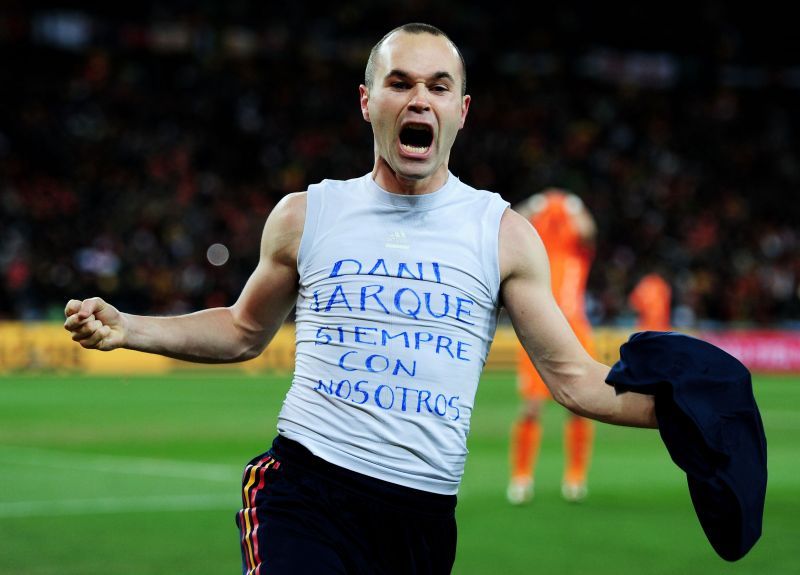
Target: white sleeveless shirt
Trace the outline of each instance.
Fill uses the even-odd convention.
[[[278,418],[278,433],[298,442],[326,461],[362,474],[409,487],[441,494],[457,493],[467,454],[466,443],[477,385],[496,328],[499,305],[498,235],[501,216],[508,205],[498,194],[473,189],[449,173],[447,183],[436,192],[414,197],[385,192],[369,175],[346,181],[325,180],[308,188],[306,218],[298,255],[299,291],[296,309],[296,365],[293,381]]]

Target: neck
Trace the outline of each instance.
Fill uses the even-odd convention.
[[[383,189],[392,193],[406,195],[420,195],[435,192],[444,186],[447,181],[449,173],[447,163],[442,164],[435,172],[427,176],[419,178],[405,176],[392,168],[382,157],[377,156],[372,173],[372,179]]]

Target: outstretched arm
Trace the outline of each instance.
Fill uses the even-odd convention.
[[[268,218],[262,234],[259,263],[247,282],[237,301],[230,307],[208,309],[185,315],[169,317],[140,316],[123,313],[101,299],[70,300],[65,309],[66,320],[64,326],[84,348],[106,350],[125,348],[191,361],[213,363],[242,361],[256,357],[266,346],[281,326],[295,303],[298,283],[297,256],[305,216],[306,193],[286,195],[275,207]]]
[[[536,232],[527,220],[512,210],[507,209],[501,221],[500,239],[501,296],[519,339],[556,400],[574,413],[609,423],[641,427],[657,427],[653,396],[633,393],[618,394],[613,387],[604,382],[610,367],[594,360],[583,348],[556,303],[552,294],[547,253]]]

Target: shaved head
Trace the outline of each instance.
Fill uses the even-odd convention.
[[[370,52],[365,71],[364,83],[368,88],[372,88],[374,81],[375,66],[379,51],[388,38],[394,34],[399,32],[403,32],[411,34],[427,34],[444,37],[449,43],[458,55],[461,63],[461,71],[462,75],[461,86],[461,95],[466,95],[466,66],[463,56],[458,48],[452,41],[443,31],[436,27],[425,23],[409,23],[394,29],[389,32],[379,41],[375,45]]]

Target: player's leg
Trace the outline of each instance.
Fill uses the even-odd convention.
[[[510,444],[511,476],[507,491],[508,500],[513,504],[522,504],[532,499],[533,495],[535,470],[541,444],[542,428],[540,416],[542,401],[538,399],[524,399],[520,414],[513,425]]]
[[[565,467],[562,485],[562,496],[569,501],[579,501],[585,498],[588,493],[587,480],[593,445],[594,426],[591,420],[575,415],[569,415],[566,420],[564,438]]]
[[[580,501],[588,495],[588,473],[591,461],[594,438],[594,424],[591,420],[569,413],[564,425],[564,449],[565,461],[562,485],[562,496],[569,501]],[[592,331],[588,321],[583,318],[574,318],[570,323],[579,340],[590,355],[596,358],[596,353]]]
[[[517,382],[522,404],[519,414],[512,426],[510,442],[510,479],[507,491],[507,499],[513,504],[523,504],[533,497],[535,469],[541,444],[542,431],[541,412],[543,404],[549,396],[546,386],[526,355],[522,351],[518,358],[518,367]]]

